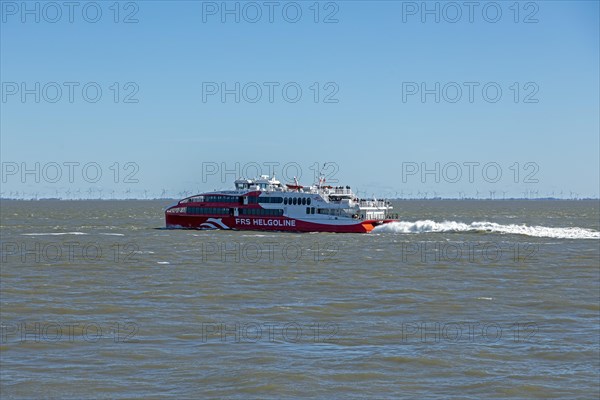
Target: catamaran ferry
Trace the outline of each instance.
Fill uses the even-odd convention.
[[[262,230],[275,231],[360,233],[368,233],[376,226],[395,221],[398,214],[391,214],[392,207],[389,201],[359,199],[348,186],[334,186],[324,185],[324,178],[320,177],[315,185],[304,187],[295,179],[294,184],[283,185],[274,177],[263,175],[257,179],[239,179],[235,181],[235,190],[209,192],[185,198],[165,211],[166,228],[210,229]]]

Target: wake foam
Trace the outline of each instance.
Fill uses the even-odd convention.
[[[20,235],[25,236],[53,236],[72,235],[87,235],[87,233],[79,232],[53,232],[51,233],[24,233]]]
[[[542,237],[566,239],[600,239],[600,232],[584,228],[574,227],[561,228],[557,227],[532,226],[511,224],[507,225],[484,221],[478,222],[473,222],[469,224],[453,221],[436,222],[431,220],[420,220],[413,222],[402,221],[398,222],[393,222],[378,226],[373,229],[372,233],[416,233],[439,232],[482,232],[512,234],[518,234],[537,237]]]

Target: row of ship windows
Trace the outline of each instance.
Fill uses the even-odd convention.
[[[260,203],[275,204],[282,203],[285,205],[311,205],[311,198],[298,198],[266,197],[248,196],[248,204],[256,204]],[[236,203],[240,201],[240,197],[219,195],[210,195],[208,196],[201,196],[189,199],[188,202],[213,202]]]
[[[228,215],[233,213],[233,209],[228,208],[216,207],[187,207],[187,214],[198,215]],[[265,216],[283,216],[283,210],[279,209],[239,209],[239,214],[242,215]]]
[[[295,198],[284,198],[283,204],[286,205],[310,205],[311,203],[311,199],[309,198],[297,198],[293,197]]]
[[[240,209],[239,212],[240,215],[244,215],[265,216],[282,216],[283,214],[283,210],[279,209],[253,209],[247,208],[249,209]]]
[[[186,209],[187,214],[200,215],[214,214],[223,215],[228,215],[230,209],[228,208],[212,207],[187,207],[187,211]]]
[[[228,215],[233,213],[233,209],[220,207],[187,207],[186,212],[193,215]],[[283,216],[283,210],[279,209],[262,209],[240,208],[238,213],[241,215],[266,216]],[[306,207],[306,214],[319,214],[340,215],[339,210],[317,209],[314,207]],[[169,212],[176,212],[183,211],[183,207],[182,208],[169,210]]]
[[[235,203],[239,202],[238,197],[233,196],[215,195],[207,195],[209,196],[204,196],[204,202],[222,202],[231,203]]]
[[[249,201],[249,203],[253,204],[260,203],[282,203],[284,198],[280,197],[248,197]]]
[[[311,198],[298,198],[266,197],[248,197],[248,204],[267,203],[282,203],[285,205],[311,205]]]

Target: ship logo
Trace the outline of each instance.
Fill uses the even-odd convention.
[[[225,229],[230,229],[228,226],[223,223],[221,218],[210,218],[205,222],[200,225],[200,228],[209,229],[220,229],[218,228]],[[215,226],[215,224],[217,225],[219,226]]]

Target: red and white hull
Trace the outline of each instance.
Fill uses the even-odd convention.
[[[251,217],[247,216],[243,217],[223,216],[215,217],[191,215],[166,215],[166,224],[167,228],[202,229],[247,230],[270,231],[311,232],[358,233],[368,233],[376,226],[395,221],[393,220],[373,220],[349,221],[331,220],[332,223],[320,223],[284,217]]]

